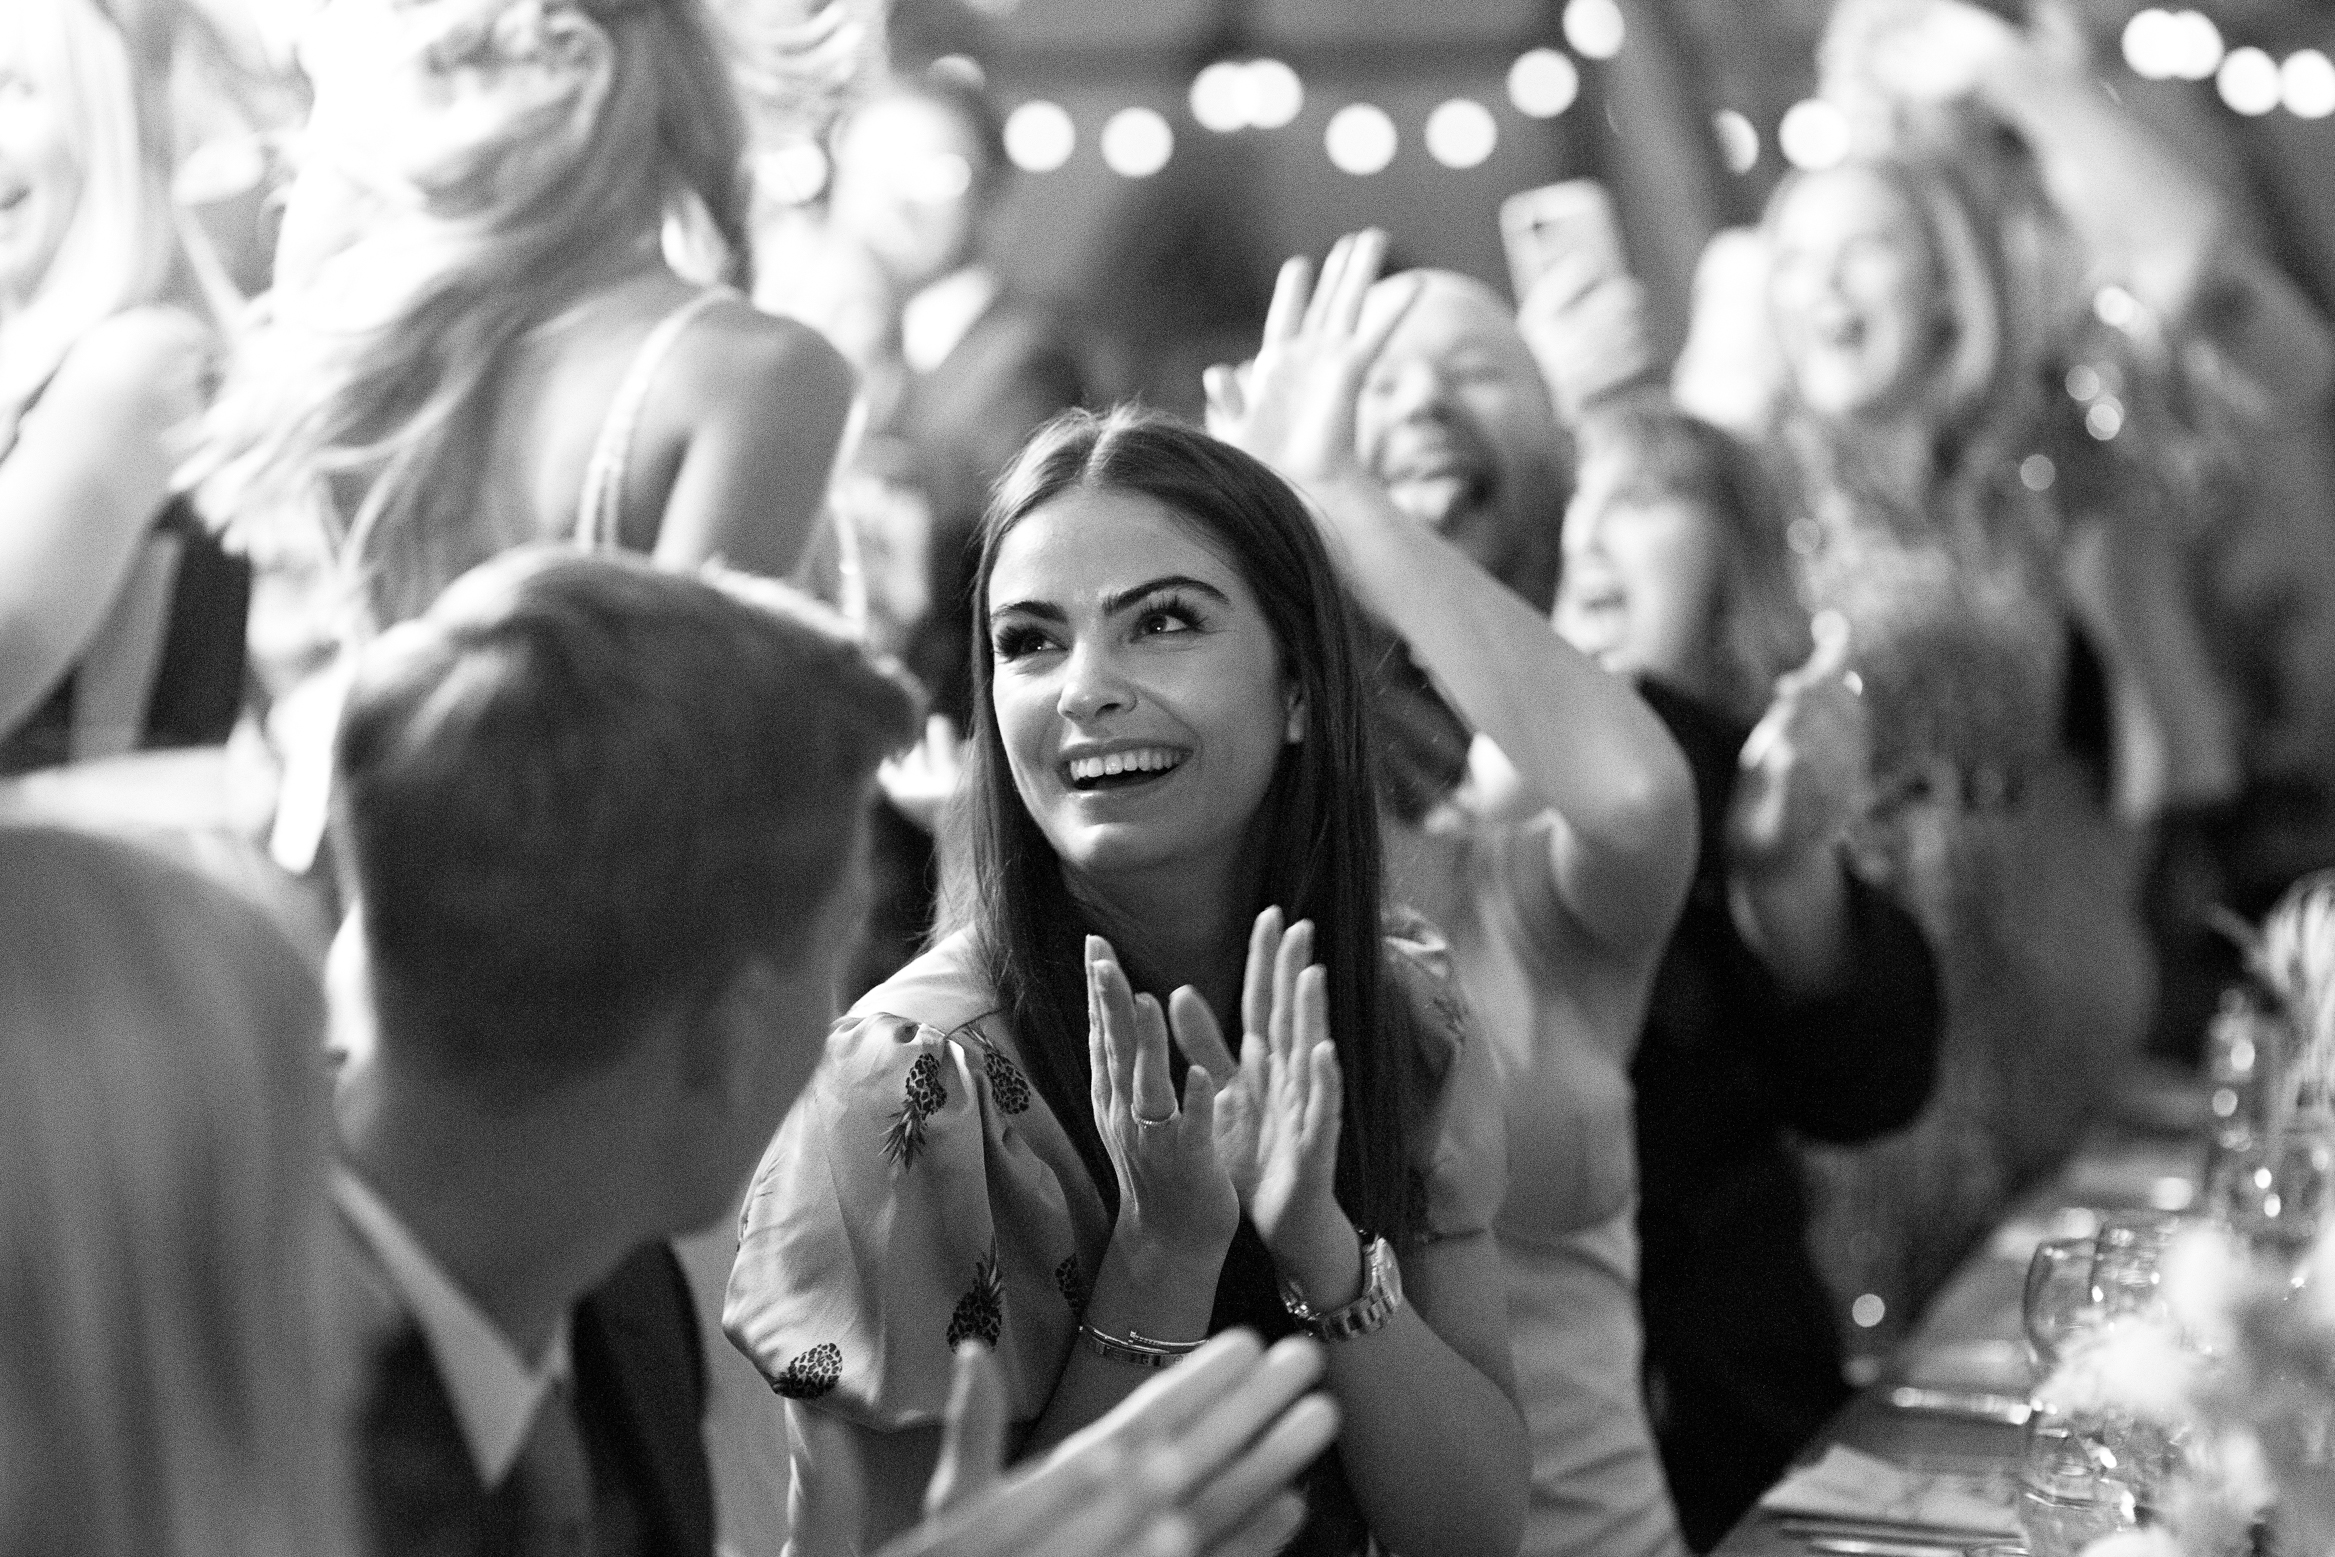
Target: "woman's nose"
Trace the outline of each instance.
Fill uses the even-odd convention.
[[[1090,641],[1075,645],[1066,659],[1058,702],[1058,713],[1075,722],[1088,722],[1113,712],[1123,712],[1135,705],[1135,694],[1109,650]]]

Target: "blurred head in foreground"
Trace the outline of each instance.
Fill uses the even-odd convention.
[[[878,760],[914,738],[914,696],[865,657],[836,618],[784,586],[675,576],[630,557],[547,546],[514,551],[459,579],[426,615],[383,636],[363,658],[336,752],[336,826],[354,903],[380,1071],[464,1110],[516,1117],[563,1099],[602,1098],[664,1152],[647,1215],[666,1232],[697,1227],[720,1214],[816,1060],[831,1008],[831,966],[859,919],[859,817]]]
[[[346,1551],[340,1408],[346,1397],[327,1361],[326,1169],[328,1132],[319,999],[308,966],[259,911],[212,884],[124,843],[48,828],[0,828],[0,1313],[0,1553],[276,1557]]]

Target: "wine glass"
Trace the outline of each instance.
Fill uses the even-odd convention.
[[[2039,1379],[2051,1374],[2068,1339],[2100,1321],[2100,1306],[2094,1294],[2092,1276],[2096,1247],[2093,1238],[2047,1239],[2036,1246],[2026,1274],[2022,1303],[2023,1326],[2035,1375]]]
[[[2316,1238],[2330,1199],[2330,1181],[2335,1178],[2335,1143],[2317,1121],[2299,1119],[2295,1124],[2235,1141],[2216,1152],[2205,1190],[2211,1214],[2247,1243],[2259,1257],[2292,1270]]]
[[[2076,1557],[2095,1540],[2137,1524],[2138,1507],[2129,1490],[2105,1475],[2094,1445],[2082,1424],[2039,1400],[2024,1429],[2015,1508],[2031,1557]]]
[[[2091,1275],[2092,1300],[2102,1321],[2129,1316],[2154,1316],[2164,1313],[2165,1304],[2159,1287],[2163,1255],[2186,1224],[2181,1218],[2161,1212],[2120,1212],[2105,1218],[2095,1238],[2095,1252]]]

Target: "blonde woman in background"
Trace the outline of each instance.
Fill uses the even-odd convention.
[[[348,1550],[342,1456],[344,1391],[330,1362],[325,1182],[328,1124],[319,996],[302,960],[251,906],[129,845],[60,830],[0,827],[0,1310],[10,1317],[0,1336],[0,1554],[15,1557],[332,1557]]]
[[[149,746],[184,746],[224,740],[240,704],[246,571],[222,553],[171,489],[177,433],[203,409],[221,294],[205,285],[170,198],[171,138],[130,41],[100,0],[14,0],[0,11],[0,775]]]
[[[557,538],[636,551],[685,569],[717,557],[744,571],[784,575],[805,551],[851,402],[850,371],[810,328],[761,315],[725,283],[743,277],[746,247],[743,133],[726,62],[701,0],[331,0],[308,26],[300,53],[316,94],[268,296],[215,416],[204,466],[214,515],[249,536],[266,569],[254,643],[263,676],[279,697],[343,644],[420,613],[452,578],[516,543]],[[277,858],[305,869],[321,826],[323,770],[334,698],[320,695],[276,732],[291,761],[277,823]]]
[[[2155,972],[2139,919],[2137,840],[2109,810],[2129,750],[2117,736],[2135,679],[2122,647],[2071,589],[2060,547],[2064,515],[2033,479],[2040,361],[2003,211],[1942,164],[1876,156],[1791,178],[1767,208],[1768,308],[1785,377],[1772,451],[1792,468],[1799,511],[1788,531],[1805,601],[1841,614],[1871,722],[1873,783],[1869,860],[1918,918],[1937,953],[1946,1014],[1932,1103],[1910,1129],[1864,1148],[1810,1147],[1812,1247],[1838,1298],[1878,1295],[1885,1324],[1854,1333],[1868,1347],[1892,1340],[2019,1190],[2059,1164],[2148,1026]]]

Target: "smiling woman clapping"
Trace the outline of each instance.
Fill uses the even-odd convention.
[[[953,1347],[974,1338],[996,1348],[1020,1441],[1039,1449],[1087,1423],[1210,1333],[1235,1325],[1322,1335],[1346,1427],[1339,1448],[1306,1481],[1309,1520],[1293,1551],[1356,1552],[1370,1538],[1415,1557],[1515,1549],[1524,1499],[1523,1447],[1488,1223],[1505,1171],[1501,1113],[1439,944],[1423,928],[1382,923],[1376,804],[1347,605],[1296,495],[1258,462],[1177,423],[1120,413],[1058,421],[1024,452],[990,511],[976,577],[975,722],[962,815],[973,860],[953,930],[838,1024],[820,1074],[772,1146],[749,1196],[725,1326],[789,1401],[798,1551],[866,1550],[908,1522],[935,1451]],[[1240,1018],[1237,1061],[1215,1015]]]

